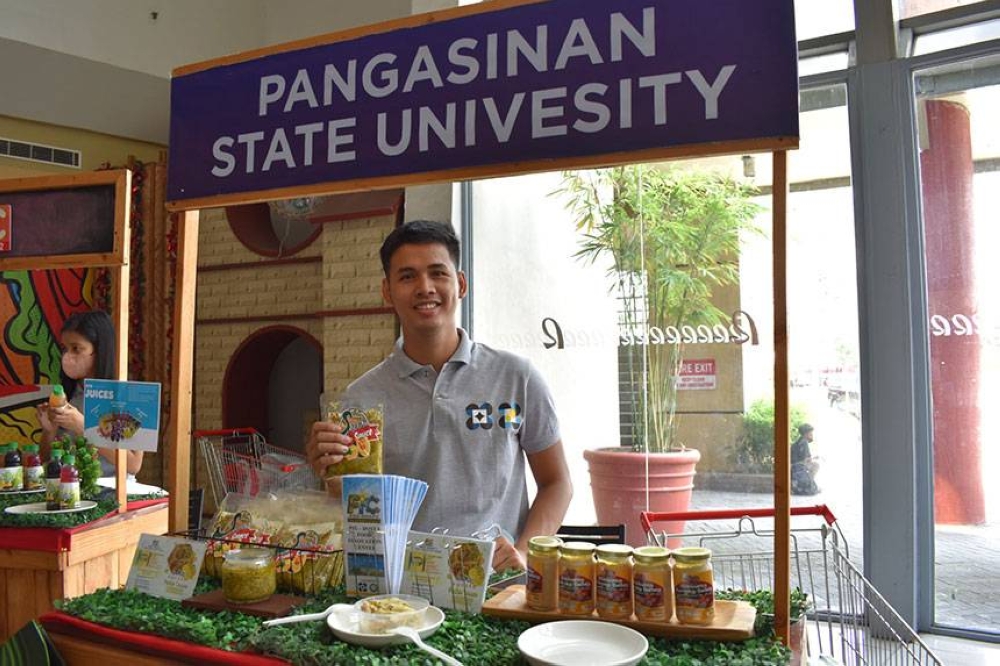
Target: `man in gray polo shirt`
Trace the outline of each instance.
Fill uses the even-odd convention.
[[[551,394],[540,374],[526,359],[473,342],[454,322],[458,303],[467,291],[466,276],[458,269],[459,243],[450,225],[415,220],[396,229],[386,239],[380,251],[384,274],[381,293],[399,317],[402,335],[391,355],[349,386],[341,400],[346,404],[385,406],[384,471],[424,480],[431,486],[413,528],[422,531],[441,526],[457,534],[468,534],[497,524],[516,539],[514,545],[502,537],[498,541],[493,563],[495,570],[524,566],[528,539],[537,534],[556,534],[573,493]],[[319,422],[313,426],[306,453],[321,476],[328,465],[341,461],[349,441],[333,423]],[[529,509],[525,473],[526,459],[539,491]]]

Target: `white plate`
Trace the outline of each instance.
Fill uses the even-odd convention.
[[[352,610],[335,611],[327,617],[328,626],[339,639],[349,643],[366,647],[381,647],[391,645],[412,643],[406,636],[394,635],[370,634],[358,632],[359,612]],[[445,617],[443,611],[434,606],[429,606],[425,612],[424,625],[418,629],[419,636],[425,639],[435,633],[442,623]]]
[[[11,506],[5,509],[5,513],[16,514],[63,514],[84,511],[96,507],[98,503],[88,500],[82,500],[78,507],[70,509],[48,510],[46,502],[42,502]]]
[[[45,493],[45,488],[40,489],[28,490],[23,489],[17,490],[6,490],[0,491],[0,497],[11,495],[16,495],[36,493]]]
[[[644,657],[648,649],[648,641],[642,634],[628,627],[608,622],[585,620],[566,620],[546,623],[532,627],[521,634],[518,641],[518,647],[528,662],[535,666],[578,666],[586,664],[599,664],[603,666],[634,666]]]
[[[167,496],[168,492],[163,488],[138,482],[133,479],[127,479],[126,484],[126,493],[129,495],[158,495]],[[99,477],[96,482],[99,486],[112,489],[116,489],[115,477]]]

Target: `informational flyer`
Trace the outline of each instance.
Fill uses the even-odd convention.
[[[494,541],[454,536],[444,534],[410,531],[401,592],[427,598],[435,606],[473,613],[480,612],[485,596],[494,549]]]
[[[160,420],[160,403],[161,387],[160,383],[87,379],[84,383],[84,433],[89,442],[101,448],[113,448],[153,452],[157,451]]]
[[[144,534],[140,538],[126,584],[126,589],[135,589],[154,596],[176,600],[185,600],[193,595],[205,554],[206,543],[178,537]]]
[[[373,475],[347,475],[342,478],[342,492],[344,511],[345,585],[347,595],[357,597],[381,594],[386,588],[383,518],[384,488],[381,477]]]
[[[402,588],[407,545],[410,529],[428,489],[426,482],[395,475],[371,475],[357,474],[342,477],[342,497],[344,512],[344,549],[346,557],[345,576],[347,594],[351,596],[367,596],[385,593],[398,594]]]

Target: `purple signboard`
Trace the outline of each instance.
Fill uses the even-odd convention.
[[[721,142],[798,137],[797,55],[792,0],[615,0],[549,0],[362,36],[181,75],[172,80],[168,200],[178,200],[363,179],[394,177],[472,167],[488,167],[480,172],[505,173],[511,163],[539,162]]]

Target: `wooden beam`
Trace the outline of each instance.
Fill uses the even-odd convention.
[[[774,137],[707,144],[687,145],[578,157],[574,156],[556,159],[515,162],[377,177],[326,182],[306,185],[168,201],[167,208],[171,211],[202,209],[286,199],[420,185],[564,170],[605,167],[625,164],[717,155],[765,153],[776,150],[790,150],[798,147],[799,137]]]
[[[124,382],[128,379],[129,300],[129,263],[131,192],[131,171],[124,169],[124,177],[116,188],[115,209],[115,247],[121,247],[121,265],[110,267],[112,302],[112,311],[111,316],[116,336],[116,378]],[[118,448],[115,453],[116,499],[119,513],[125,513],[127,509],[126,475],[127,471],[127,453],[125,449]]]
[[[788,645],[789,632],[790,575],[790,477],[788,347],[787,332],[787,232],[786,225],[788,188],[786,151],[776,151],[773,155],[773,183],[772,212],[773,220],[772,243],[774,314],[774,387],[775,400],[774,421],[774,490],[775,524],[774,538],[775,572],[774,604],[775,610],[775,630],[785,645]]]
[[[186,530],[188,526],[188,505],[190,488],[192,401],[196,292],[199,210],[179,213],[177,262],[174,281],[175,297],[173,316],[173,339],[171,385],[170,429],[168,439],[168,488],[170,495],[170,530],[174,532]]]

